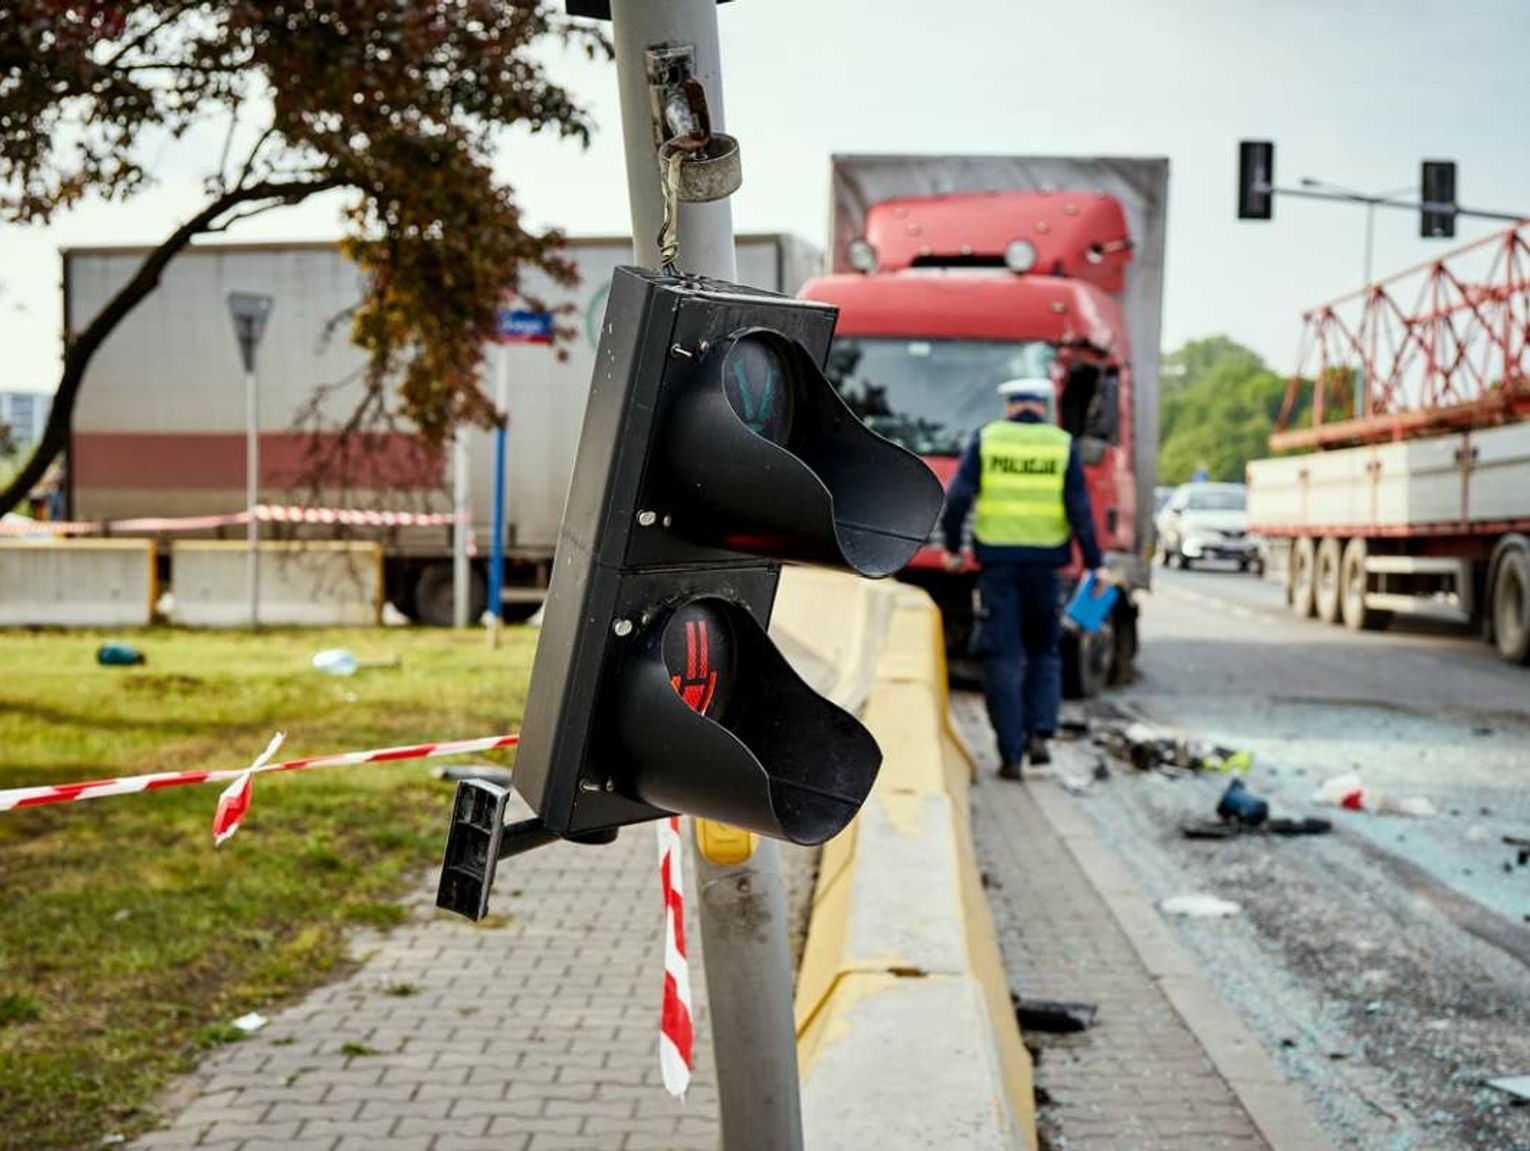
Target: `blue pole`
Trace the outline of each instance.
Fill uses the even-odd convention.
[[[494,495],[493,502],[492,535],[489,568],[488,593],[488,608],[498,620],[502,613],[502,588],[504,565],[505,535],[505,479],[508,424],[507,414],[502,410],[495,438]]]

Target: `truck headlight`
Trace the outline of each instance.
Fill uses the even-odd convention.
[[[875,247],[863,237],[858,237],[850,241],[846,253],[848,262],[851,268],[858,272],[869,273],[875,270],[879,261],[879,255]]]
[[[1006,267],[1017,273],[1029,272],[1035,265],[1038,258],[1037,247],[1028,239],[1020,238],[1011,241],[1005,248],[1004,259]]]

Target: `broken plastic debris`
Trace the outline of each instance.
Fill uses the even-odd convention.
[[[1092,1026],[1098,1011],[1096,1003],[1037,999],[1012,993],[1011,998],[1021,1030],[1054,1033],[1071,1033],[1085,1030]]]
[[[1314,794],[1312,801],[1348,810],[1387,814],[1404,815],[1419,818],[1430,818],[1438,815],[1438,810],[1432,802],[1422,797],[1395,797],[1378,789],[1365,785],[1357,772],[1347,772],[1324,781]]]
[[[312,658],[312,665],[315,670],[326,674],[344,677],[348,677],[363,669],[396,668],[402,664],[398,656],[394,656],[382,661],[361,661],[349,649],[324,649],[315,653]]]
[[[1241,779],[1232,779],[1224,791],[1216,809],[1216,814],[1222,819],[1252,827],[1257,827],[1265,822],[1269,815],[1269,805],[1267,801],[1249,791]]]
[[[232,1021],[232,1026],[246,1033],[253,1033],[267,1025],[269,1019],[258,1013],[250,1012]]]
[[[99,646],[96,653],[96,661],[103,666],[140,666],[146,664],[146,658],[143,652],[131,644],[119,641],[110,641]]]
[[[1530,1074],[1486,1080],[1487,1085],[1523,1100],[1530,1100]]]
[[[1166,914],[1197,918],[1210,917],[1228,917],[1240,914],[1242,909],[1239,903],[1203,893],[1194,893],[1165,898],[1158,906]]]

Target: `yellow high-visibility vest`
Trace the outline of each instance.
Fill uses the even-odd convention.
[[[1072,536],[1064,501],[1065,479],[1072,437],[1056,425],[1007,421],[992,422],[981,429],[979,443],[981,474],[975,506],[974,536],[984,545],[1050,548],[1066,544]]]

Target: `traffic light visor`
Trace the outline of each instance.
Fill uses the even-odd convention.
[[[902,568],[927,539],[942,508],[943,492],[938,479],[918,457],[867,428],[844,402],[805,347],[778,331],[755,327],[737,330],[709,349],[679,390],[664,432],[663,465],[685,513],[676,518],[676,530],[694,541],[755,554],[848,567],[863,575],[880,578]]]
[[[863,804],[880,767],[881,754],[876,742],[854,717],[819,695],[800,679],[751,614],[741,606],[710,595],[685,602],[649,624],[618,678],[615,735],[632,776],[617,786],[658,809],[683,811],[800,844],[821,844],[844,828]]]

